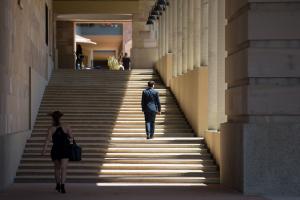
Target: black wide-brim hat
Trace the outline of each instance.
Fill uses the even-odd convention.
[[[55,111],[50,113],[47,115],[54,117],[58,117],[59,118],[63,116],[64,114],[62,112],[58,111]]]

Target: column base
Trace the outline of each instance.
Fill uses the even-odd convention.
[[[0,135],[0,156],[1,160],[0,165],[0,191],[2,191],[9,187],[14,181],[16,174],[25,146],[27,140],[30,135],[31,131],[25,131],[23,132],[11,134]]]
[[[292,123],[263,123],[259,124],[255,123],[226,123],[221,125],[221,182],[226,185],[237,189],[249,195],[300,195],[300,124]]]

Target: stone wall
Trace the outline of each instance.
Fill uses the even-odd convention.
[[[208,67],[203,67],[192,70],[180,76],[174,77],[172,75],[173,71],[172,66],[174,66],[172,62],[173,53],[169,53],[157,62],[156,67],[157,70],[166,86],[170,88],[177,100],[182,111],[184,112],[185,116],[195,132],[198,137],[203,137],[208,127]]]
[[[203,137],[206,130],[208,126],[208,117],[207,119],[208,111],[208,67],[202,67],[188,72],[183,75],[175,77],[171,81],[170,87],[187,119],[195,132],[199,137]]]
[[[0,58],[0,142],[1,146],[0,151],[0,189],[7,187],[13,180],[15,172],[18,166],[26,139],[30,133],[33,121],[32,116],[36,116],[36,111],[39,105],[41,96],[48,80],[50,70],[53,66],[53,54],[52,56],[53,40],[52,36],[53,32],[51,25],[52,23],[52,0],[22,0],[18,5],[18,1],[2,0],[0,3],[0,45],[1,47]],[[49,20],[48,45],[46,44],[45,5],[48,4],[49,13],[48,18]],[[37,84],[43,87],[32,87],[32,81]]]

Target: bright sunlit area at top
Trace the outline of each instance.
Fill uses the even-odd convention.
[[[132,46],[132,15],[120,14],[77,14],[75,15],[69,14],[67,15],[63,15],[57,16],[58,20],[71,21],[75,21],[74,42],[74,59],[76,59],[76,69],[110,69],[117,70],[122,68],[122,58],[126,52],[129,58]]]

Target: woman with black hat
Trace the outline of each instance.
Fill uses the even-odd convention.
[[[53,117],[52,118],[52,126],[48,129],[48,133],[42,153],[42,155],[45,155],[48,144],[51,139],[52,139],[53,145],[51,151],[51,156],[52,160],[54,163],[55,171],[56,189],[57,191],[62,193],[66,193],[65,189],[65,185],[67,167],[69,154],[69,149],[70,141],[73,137],[72,134],[72,130],[67,126],[63,126],[60,121],[60,119],[63,115],[64,114],[59,111],[53,111],[55,112],[48,114]]]

